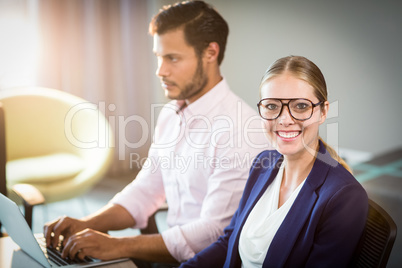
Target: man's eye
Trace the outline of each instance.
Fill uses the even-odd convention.
[[[172,62],[177,62],[178,60],[178,58],[173,56],[169,56],[169,60]]]

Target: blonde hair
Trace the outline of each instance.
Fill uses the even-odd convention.
[[[295,77],[306,82],[312,86],[314,90],[314,94],[321,103],[322,101],[321,107],[325,106],[324,102],[328,100],[328,94],[325,79],[320,69],[311,61],[304,57],[300,56],[289,56],[278,59],[274,62],[267,70],[263,76],[260,85],[260,92],[263,84],[267,81],[273,78],[286,72],[290,73]],[[352,173],[352,169],[349,166],[337,153],[337,152],[320,137],[318,138],[324,145],[329,154],[351,173]]]

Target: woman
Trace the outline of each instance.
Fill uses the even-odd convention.
[[[289,56],[278,60],[268,69],[263,78],[260,87],[261,100],[258,104],[259,114],[263,118],[266,135],[277,151],[264,151],[255,160],[250,172],[249,178],[237,211],[221,237],[213,244],[182,265],[182,267],[347,267],[364,228],[368,206],[368,199],[365,191],[348,170],[347,165],[337,156],[335,151],[325,144],[318,135],[319,125],[325,121],[328,111],[329,105],[325,80],[319,68],[305,57]]]

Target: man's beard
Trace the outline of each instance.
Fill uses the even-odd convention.
[[[193,77],[191,82],[184,86],[183,90],[180,93],[175,99],[181,100],[188,99],[202,91],[208,82],[208,78],[205,74],[204,72],[201,57],[200,59],[199,57],[196,71]]]

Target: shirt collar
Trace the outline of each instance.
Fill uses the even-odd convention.
[[[229,92],[230,90],[225,78],[224,78],[210,90],[198,99],[192,103],[186,106],[184,100],[177,100],[176,103],[177,109],[177,113],[182,112],[186,115],[196,115],[201,114],[206,115],[217,105],[222,102],[225,97]]]

